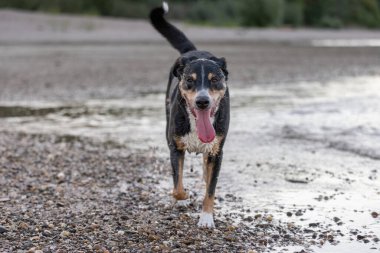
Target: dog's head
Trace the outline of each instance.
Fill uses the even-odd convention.
[[[220,58],[212,57],[207,59],[201,58],[194,58],[180,57],[177,61],[173,68],[173,73],[179,80],[179,88],[182,96],[186,101],[189,110],[196,120],[196,126],[199,139],[205,143],[209,143],[213,141],[215,137],[215,131],[212,125],[212,119],[217,111],[221,100],[224,97],[227,87],[228,72],[226,66],[226,62],[224,58]]]

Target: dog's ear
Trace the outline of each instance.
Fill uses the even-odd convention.
[[[228,73],[226,59],[223,57],[219,58],[215,57],[211,57],[211,60],[215,61],[219,66],[220,68],[223,72],[225,76],[225,79],[227,82],[228,78]]]
[[[172,66],[172,71],[173,75],[179,79],[181,79],[182,75],[183,75],[184,69],[186,65],[189,61],[190,60],[186,57],[179,57],[176,61],[173,67]]]

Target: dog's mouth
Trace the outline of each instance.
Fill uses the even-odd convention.
[[[216,135],[215,130],[212,124],[211,119],[214,115],[215,113],[215,108],[204,109],[202,110],[194,108],[191,111],[195,118],[196,124],[196,129],[199,140],[204,143],[209,143],[213,141]]]

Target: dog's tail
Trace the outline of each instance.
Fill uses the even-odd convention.
[[[165,20],[164,15],[168,12],[169,8],[167,3],[163,1],[162,7],[158,7],[153,9],[150,14],[150,18],[151,22],[155,29],[165,37],[173,47],[177,49],[181,54],[191,51],[196,50],[196,48],[190,40],[186,37],[184,33]]]

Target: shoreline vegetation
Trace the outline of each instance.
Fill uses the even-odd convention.
[[[170,7],[169,18],[183,21],[199,25],[235,27],[239,26],[252,27],[308,27],[331,28],[337,29],[347,27],[380,28],[380,0],[338,0],[334,1],[324,0],[198,0],[194,1],[186,0],[169,0]],[[132,0],[0,0],[0,8],[7,8],[54,13],[66,13],[128,18],[146,18],[151,8],[160,4],[160,0],[148,0],[144,1]]]

